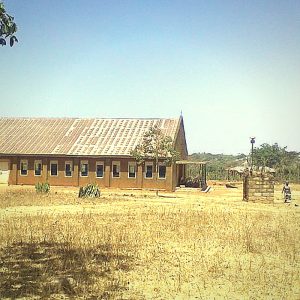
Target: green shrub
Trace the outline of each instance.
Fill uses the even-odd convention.
[[[36,192],[39,193],[43,193],[45,194],[50,192],[50,184],[46,182],[47,183],[37,183],[35,186]]]
[[[100,189],[97,184],[88,184],[84,187],[80,187],[79,192],[78,198],[91,197],[100,197]]]

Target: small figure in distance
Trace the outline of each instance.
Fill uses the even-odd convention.
[[[283,185],[282,193],[284,193],[284,203],[286,203],[291,201],[291,189],[289,185],[289,183],[290,182],[286,181],[284,187]]]

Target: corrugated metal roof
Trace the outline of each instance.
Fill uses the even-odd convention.
[[[145,132],[155,125],[162,129],[163,133],[170,136],[175,140],[180,122],[180,118],[168,119],[92,119],[66,118],[0,118],[0,154],[24,154],[57,155],[106,156],[117,155],[128,156],[133,148],[140,143]]]

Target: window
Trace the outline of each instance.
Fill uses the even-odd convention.
[[[35,160],[34,165],[34,175],[37,176],[41,176],[42,168],[42,164],[41,160]]]
[[[68,177],[72,177],[72,170],[73,172],[72,162],[70,161],[66,161],[65,164],[65,176]]]
[[[58,176],[58,162],[56,161],[50,161],[50,176]]]
[[[20,163],[20,175],[25,176],[27,176],[28,172],[28,160],[21,160]]]
[[[153,178],[153,164],[149,162],[146,162],[145,165],[145,178]]]
[[[165,179],[166,177],[166,166],[164,164],[160,163],[159,166],[159,179]]]
[[[96,162],[96,177],[99,178],[103,178],[104,174],[104,163],[102,162]]]
[[[120,176],[120,162],[116,161],[115,160],[112,164],[112,177],[117,178],[121,177]]]
[[[136,163],[134,162],[129,162],[128,165],[128,178],[135,178],[136,176]]]
[[[84,177],[88,176],[88,161],[82,161],[81,164],[81,176]]]

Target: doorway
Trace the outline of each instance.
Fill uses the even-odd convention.
[[[9,161],[0,161],[0,184],[8,184],[9,176],[9,171],[10,173],[9,166]]]

